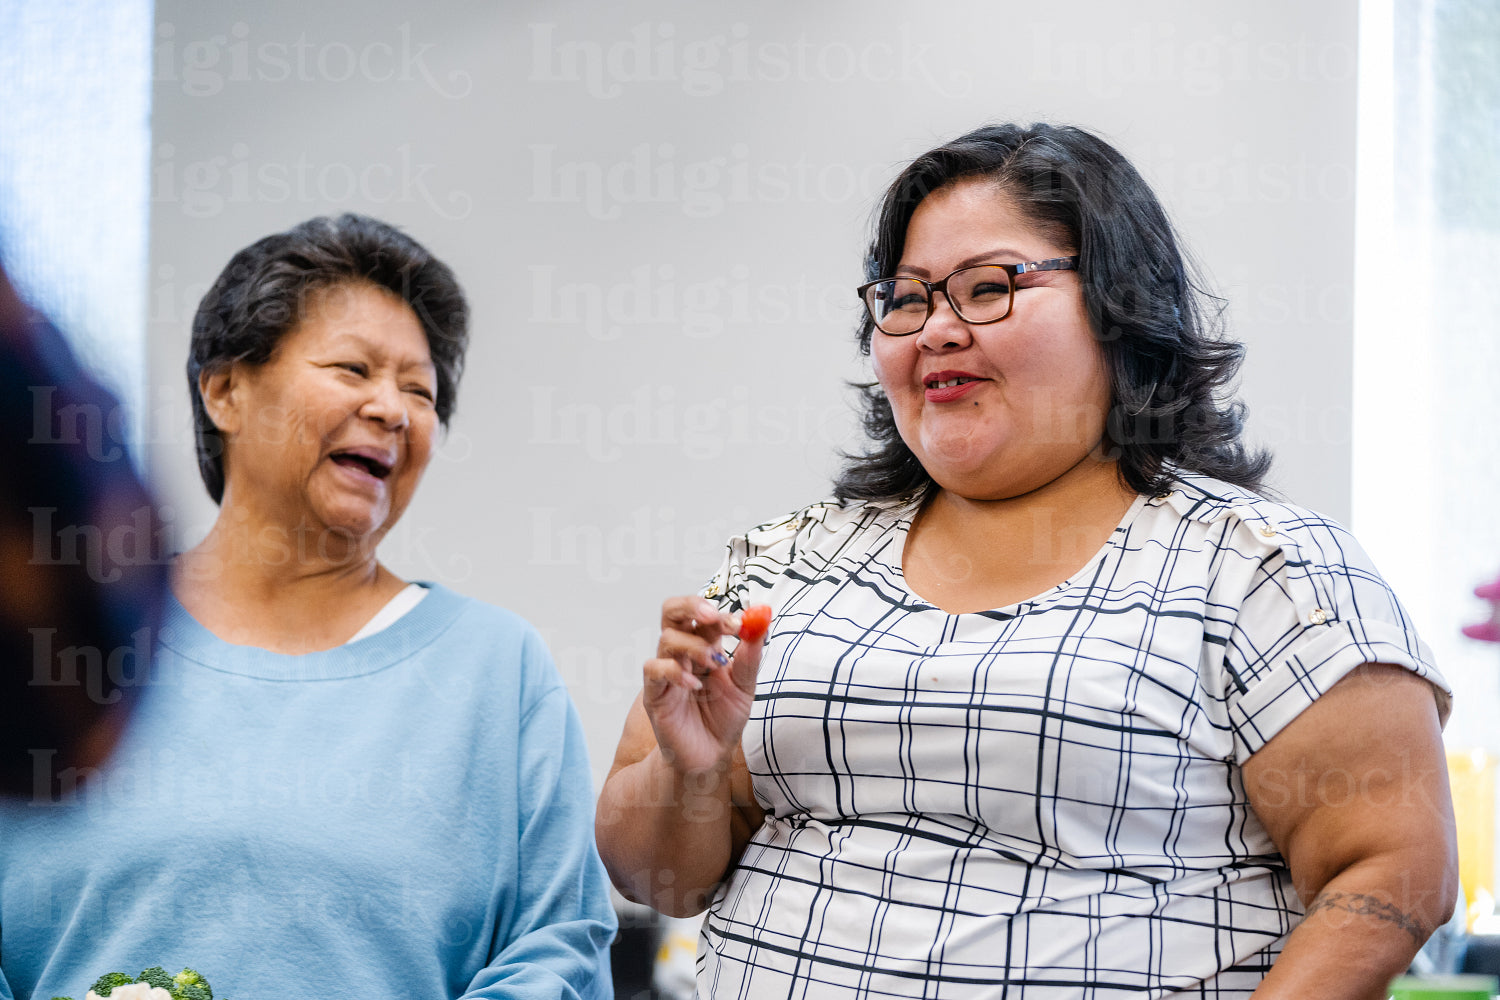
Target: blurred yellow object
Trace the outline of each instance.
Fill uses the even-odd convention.
[[[1494,864],[1495,844],[1495,804],[1497,758],[1480,748],[1468,751],[1450,751],[1446,756],[1455,814],[1461,885],[1468,905],[1467,924],[1471,932],[1476,930],[1475,921],[1494,916],[1495,896]]]

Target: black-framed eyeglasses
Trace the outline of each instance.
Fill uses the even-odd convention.
[[[876,328],[890,336],[904,336],[919,333],[935,310],[935,293],[942,291],[959,318],[970,324],[988,324],[1006,319],[1013,309],[1016,275],[1035,271],[1076,270],[1079,259],[1076,255],[1014,264],[980,264],[957,269],[935,283],[908,276],[881,279],[861,285],[857,290]]]

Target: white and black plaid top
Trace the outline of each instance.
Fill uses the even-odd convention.
[[[1317,515],[1210,480],[1186,476],[1168,496],[1138,499],[1103,550],[1072,578],[1030,601],[991,611],[953,616],[908,590],[900,567],[911,516],[872,505],[820,503],[732,540],[727,562],[704,593],[730,608],[769,602],[776,612],[743,745],[766,821],[713,901],[699,947],[699,994],[711,998],[961,998],[1248,997],[1302,913],[1283,860],[1247,803],[1239,767],[1350,669],[1369,661],[1403,665],[1433,682],[1445,718],[1449,690],[1396,598],[1346,530]]]

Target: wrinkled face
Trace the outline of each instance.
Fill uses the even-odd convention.
[[[920,333],[899,337],[873,332],[872,359],[877,377],[890,402],[901,437],[940,487],[970,499],[1004,499],[1035,490],[1053,481],[1089,456],[1102,439],[1111,396],[1103,352],[1089,325],[1077,271],[1044,271],[1019,275],[1011,316],[997,323],[973,326],[956,317],[944,294],[937,295],[935,310]],[[1070,255],[1076,251],[1031,222],[1005,193],[987,180],[966,180],[941,188],[921,201],[909,223],[898,273],[936,282],[960,267],[984,263],[1023,263]]]
[[[226,506],[232,501],[260,519],[299,530],[328,531],[351,538],[378,541],[403,514],[430,459],[436,427],[436,373],[420,321],[406,303],[386,291],[367,284],[343,284],[312,295],[300,323],[280,339],[270,360],[259,366],[235,364],[222,400],[223,413],[209,411],[226,437]]]

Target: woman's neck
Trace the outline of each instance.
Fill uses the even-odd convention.
[[[973,499],[942,489],[925,505],[912,526],[903,558],[903,569],[912,590],[938,607],[957,613],[1003,607],[1034,597],[1074,575],[1104,546],[1137,496],[1119,477],[1117,464],[1090,458],[1037,490],[1006,499]]]
[[[292,527],[250,514],[244,507],[226,504],[208,535],[198,545],[179,556],[174,566],[173,591],[192,616],[221,639],[236,644],[257,646],[281,653],[305,653],[336,647],[346,641],[405,585],[378,562],[374,553],[378,539],[356,539],[304,525]]]

